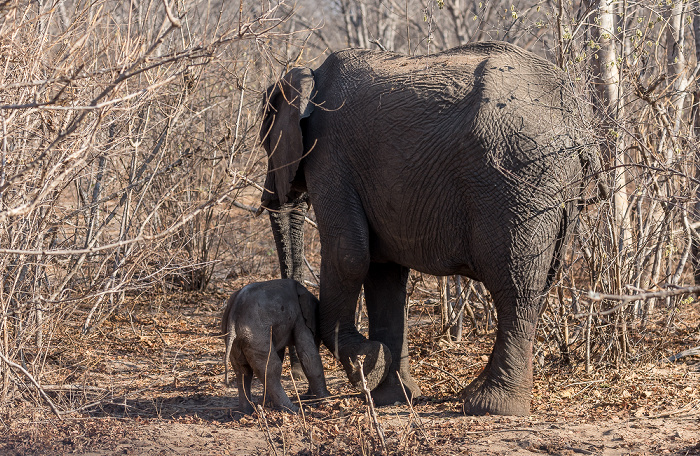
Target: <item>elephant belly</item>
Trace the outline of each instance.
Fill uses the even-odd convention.
[[[450,220],[438,220],[432,219],[413,222],[406,219],[405,223],[393,224],[387,224],[385,219],[375,224],[370,223],[370,257],[372,262],[393,262],[427,274],[439,276],[457,274],[463,275],[478,279],[469,246],[470,235],[468,231],[468,225],[464,219],[461,224]],[[378,225],[382,229],[375,229]]]

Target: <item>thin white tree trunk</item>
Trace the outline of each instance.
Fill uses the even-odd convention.
[[[598,67],[598,91],[600,103],[600,111],[605,118],[604,127],[607,138],[606,152],[608,161],[613,168],[613,204],[616,242],[618,247],[618,261],[622,261],[622,256],[628,252],[628,247],[631,243],[629,222],[627,193],[626,186],[627,182],[624,168],[625,162],[622,132],[619,123],[622,119],[620,92],[620,78],[615,23],[614,2],[610,0],[600,0],[598,7],[599,25],[597,32],[598,41],[600,48],[597,61]]]
[[[667,47],[668,71],[669,77],[672,82],[673,92],[672,98],[673,120],[673,135],[675,140],[680,131],[685,98],[687,94],[687,89],[689,84],[687,62],[685,46],[684,21],[686,14],[686,3],[682,0],[675,0],[674,4],[670,11],[669,24],[667,35]],[[668,152],[667,159],[670,163],[674,158],[674,147],[669,147]]]

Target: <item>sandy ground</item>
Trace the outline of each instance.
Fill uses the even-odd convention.
[[[109,320],[98,332],[82,337],[76,329],[55,336],[56,355],[46,361],[50,374],[43,377],[57,379],[52,386],[44,379],[44,389],[63,411],[93,405],[58,418],[29,394],[31,387],[18,381],[10,391],[14,407],[1,411],[0,455],[130,455],[379,454],[384,451],[363,399],[350,388],[342,370],[324,348],[323,355],[329,389],[335,396],[325,402],[304,404],[304,414],[294,415],[267,409],[261,414],[243,416],[237,413],[237,390],[223,385],[223,344],[216,331],[227,289],[214,293],[143,298]],[[410,347],[412,371],[424,392],[412,406],[396,405],[376,410],[389,454],[485,455],[576,454],[615,455],[700,454],[700,358],[691,356],[670,364],[661,357],[640,357],[641,362],[616,369],[599,367],[587,375],[579,359],[567,367],[550,360],[536,368],[531,417],[470,417],[461,415],[458,392],[482,369],[492,346],[493,332],[479,336],[468,334],[464,342],[446,346],[434,339],[436,321],[429,305],[418,301],[411,313]],[[688,321],[667,337],[677,337],[661,350],[671,354],[698,343],[697,320]],[[291,397],[295,387],[285,367],[283,382]],[[261,395],[260,384],[256,380],[254,394]],[[306,384],[298,384],[296,390],[305,391]]]

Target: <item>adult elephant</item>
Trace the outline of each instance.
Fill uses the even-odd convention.
[[[536,324],[544,297],[556,276],[572,222],[582,204],[583,178],[587,168],[594,172],[601,170],[597,152],[587,128],[589,114],[584,103],[579,103],[563,73],[544,59],[508,43],[484,41],[428,56],[409,57],[393,53],[350,49],[331,54],[318,69],[294,68],[266,92],[261,140],[268,154],[268,172],[261,203],[284,222],[273,223],[281,259],[298,268],[302,263],[299,232],[304,223],[295,223],[305,210],[307,192],[317,218],[321,245],[320,334],[325,345],[339,358],[352,384],[360,382],[358,358],[364,359],[364,373],[377,405],[404,401],[403,385],[409,397],[421,392],[409,372],[406,332],[406,282],[410,268],[437,276],[459,274],[481,281],[491,293],[498,315],[498,332],[491,357],[483,372],[466,388],[465,413],[518,415],[529,414],[532,379],[532,353]],[[369,341],[354,326],[355,304],[363,284],[369,323]],[[598,193],[605,197],[607,189],[601,183]]]

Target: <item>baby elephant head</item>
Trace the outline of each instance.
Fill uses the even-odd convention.
[[[306,325],[311,331],[318,345],[320,342],[320,338],[318,334],[318,322],[319,300],[302,285],[298,283],[296,285],[300,309]]]

